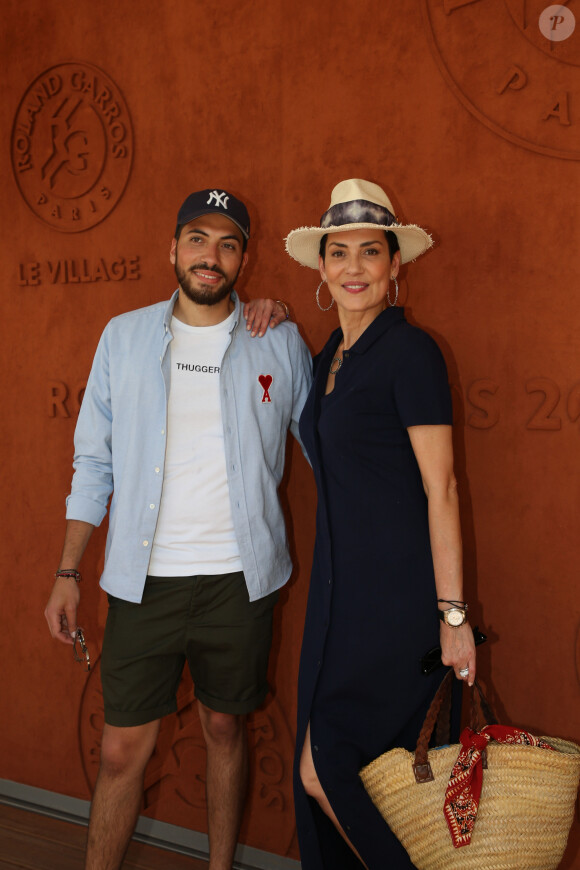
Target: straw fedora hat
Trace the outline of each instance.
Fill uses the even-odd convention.
[[[401,253],[401,264],[415,259],[429,249],[433,244],[431,236],[423,229],[415,225],[401,225],[397,222],[391,202],[381,187],[371,182],[360,179],[348,179],[337,184],[332,191],[330,207],[322,216],[319,227],[302,227],[291,231],[285,240],[287,253],[301,264],[314,269],[318,269],[318,263],[320,240],[325,234],[353,230],[379,228],[393,232],[397,237]]]

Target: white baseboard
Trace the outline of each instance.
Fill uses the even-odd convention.
[[[0,803],[20,808],[54,818],[82,825],[88,825],[90,802],[30,786],[0,779]],[[143,843],[199,859],[209,861],[208,838],[205,834],[163,822],[140,816],[133,839]],[[300,870],[300,862],[241,844],[237,847],[234,865],[235,870]]]

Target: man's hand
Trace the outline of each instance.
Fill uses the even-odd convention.
[[[78,605],[80,601],[80,593],[75,579],[62,577],[56,579],[55,583],[44,613],[52,637],[64,643],[73,644],[74,636],[77,626],[76,622]]]
[[[252,337],[258,336],[261,337],[265,334],[267,327],[273,328],[283,321],[287,319],[288,312],[284,305],[280,302],[269,298],[264,299],[254,299],[243,305],[243,315],[246,321],[246,329],[251,332]]]
[[[67,577],[57,577],[44,613],[52,636],[64,643],[73,644],[77,625],[76,620],[78,607],[80,599],[80,592],[75,578]],[[68,519],[67,522],[63,550],[59,564],[64,574],[68,570],[74,572],[75,566],[79,565],[83,554],[94,529],[93,525],[84,521]]]

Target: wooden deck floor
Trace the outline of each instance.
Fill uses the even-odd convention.
[[[82,870],[86,832],[86,827],[13,807],[0,804],[0,870]],[[132,841],[122,870],[207,870],[208,864],[203,861]]]

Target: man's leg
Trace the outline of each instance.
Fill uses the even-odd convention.
[[[134,829],[142,802],[144,773],[156,743],[160,722],[156,720],[143,725],[131,727],[117,727],[105,724],[102,739],[100,768],[92,802],[88,836],[85,870],[116,870],[120,868]]]
[[[206,786],[210,856],[209,870],[231,870],[244,808],[248,777],[248,758],[246,716],[221,713],[212,710],[198,700],[198,708],[207,751]]]

